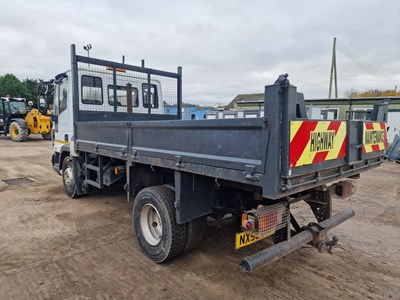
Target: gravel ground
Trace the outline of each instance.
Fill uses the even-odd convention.
[[[245,256],[265,247],[270,241],[261,241],[238,251],[234,250],[233,235],[235,229],[230,222],[208,222],[204,241],[200,248],[163,265],[156,265],[142,254],[134,238],[131,222],[131,203],[126,201],[125,193],[118,190],[107,190],[76,200],[71,200],[64,194],[61,179],[51,168],[50,159],[52,151],[51,143],[38,137],[30,137],[26,143],[15,143],[4,137],[0,137],[0,299],[7,299],[270,299],[400,299],[400,164],[386,163],[381,167],[365,173],[358,182],[358,192],[347,199],[334,199],[334,211],[350,206],[356,210],[356,216],[330,232],[339,236],[340,240],[332,254],[320,254],[313,248],[306,246],[270,265],[259,269],[250,274],[242,274],[239,269],[239,262]],[[301,220],[309,215],[298,205]],[[6,180],[23,178],[16,181]]]

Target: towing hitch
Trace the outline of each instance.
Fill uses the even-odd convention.
[[[304,245],[313,241],[313,245],[317,247],[320,252],[331,251],[332,248],[338,241],[337,237],[333,237],[332,241],[327,241],[327,231],[346,221],[355,215],[353,208],[346,208],[344,210],[325,220],[320,223],[311,223],[304,229],[307,229],[299,233],[289,240],[282,242],[263,250],[243,259],[240,264],[240,267],[243,272],[250,272],[258,267],[263,266],[276,260],[290,253]]]
[[[313,237],[311,244],[316,248],[317,248],[320,253],[327,252],[332,253],[332,248],[336,245],[338,241],[338,237],[333,235],[332,240],[328,240],[328,230],[324,227],[320,225],[322,224],[312,222],[312,223],[307,224],[309,225],[303,227],[303,230],[307,230],[312,233]]]

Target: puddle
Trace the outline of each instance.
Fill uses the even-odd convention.
[[[8,185],[15,186],[23,185],[28,184],[34,182],[31,179],[27,178],[13,178],[15,179],[1,180]]]

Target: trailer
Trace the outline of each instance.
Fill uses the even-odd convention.
[[[375,105],[371,121],[333,120],[308,120],[303,95],[289,82],[287,74],[280,76],[274,84],[265,86],[265,107],[262,117],[249,118],[195,120],[181,120],[182,96],[182,70],[179,66],[176,72],[169,72],[125,64],[76,55],[75,46],[71,44],[71,69],[55,77],[53,138],[54,152],[51,163],[56,172],[61,175],[66,194],[72,198],[80,197],[95,189],[101,189],[117,184],[126,190],[128,200],[133,201],[133,227],[139,244],[145,255],[159,264],[197,247],[201,242],[207,217],[220,218],[230,215],[239,219],[240,226],[235,237],[235,245],[238,250],[269,236],[276,245],[243,259],[239,266],[246,272],[273,261],[309,242],[321,251],[330,250],[338,239],[328,240],[327,231],[353,216],[355,212],[350,208],[332,216],[332,195],[349,196],[355,192],[355,180],[363,172],[380,165],[383,161],[386,144],[386,127],[387,105]],[[303,226],[297,222],[290,206],[299,201],[307,202],[316,218]],[[178,109],[167,115],[162,106],[175,105]]]

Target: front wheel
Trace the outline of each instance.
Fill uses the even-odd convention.
[[[29,133],[28,129],[26,128],[26,124],[23,124],[24,121],[12,121],[10,125],[10,131],[11,139],[16,142],[24,142],[27,140]]]
[[[76,198],[78,197],[77,193],[77,189],[75,179],[73,173],[73,168],[72,159],[68,156],[66,156],[63,161],[62,168],[62,177],[64,189],[66,194],[71,198]]]
[[[42,136],[44,140],[51,140],[51,132],[47,133],[42,133]]]
[[[157,186],[144,189],[138,193],[133,205],[133,221],[135,233],[140,246],[143,250],[145,254],[158,264],[173,258],[183,251],[185,244],[185,225],[181,225],[176,223],[174,206],[175,196],[174,192],[170,189],[164,186]]]

